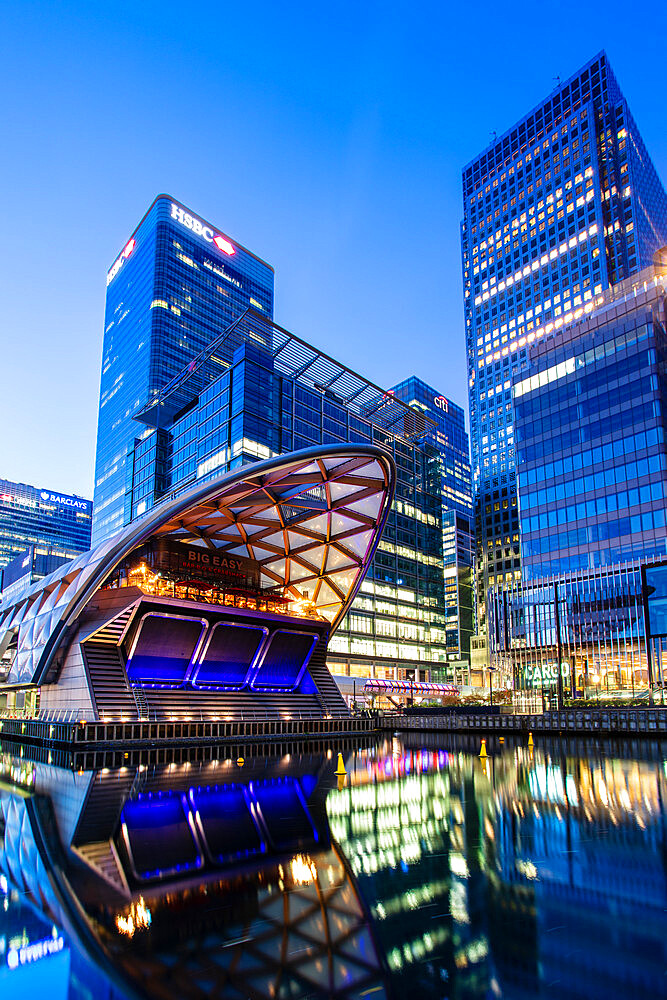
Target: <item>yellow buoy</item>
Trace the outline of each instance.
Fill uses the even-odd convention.
[[[244,761],[245,762],[243,757],[239,757],[237,760],[237,765],[241,767],[244,765]]]
[[[345,775],[346,771],[344,763],[343,756],[341,752],[338,753],[337,765],[335,773],[337,775]]]
[[[488,754],[486,746],[486,740],[482,739],[481,743],[481,747],[479,757],[484,759],[488,757]]]
[[[534,743],[533,739],[532,732],[529,732],[528,743],[529,748],[530,747],[534,747]]]
[[[499,741],[500,743],[504,743],[504,737],[500,736],[502,737],[499,737]]]

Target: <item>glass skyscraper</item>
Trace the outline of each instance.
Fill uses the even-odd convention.
[[[448,643],[443,547],[442,452],[434,437],[436,425],[422,408],[415,409],[254,311],[250,309],[227,327],[194,364],[190,363],[156,398],[155,405],[137,414],[136,446],[129,465],[137,471],[134,483],[128,478],[128,488],[137,496],[144,480],[151,477],[160,437],[165,441],[166,492],[176,493],[191,483],[256,460],[320,444],[348,442],[377,442],[391,453],[397,465],[397,489],[394,504],[373,561],[352,608],[330,642],[328,661],[332,673],[362,678],[437,680],[452,677],[454,666],[448,666],[448,650],[458,660],[457,646]],[[465,506],[465,441],[456,436],[453,453],[460,453],[459,468],[450,480],[452,492],[459,490],[461,504]],[[152,506],[152,494],[143,494],[143,501]],[[458,641],[458,628],[450,621],[451,631]]]
[[[0,574],[21,555],[27,559],[25,573],[34,573],[35,579],[45,575],[61,564],[88,550],[91,544],[92,501],[80,497],[0,479]],[[13,566],[11,576],[12,583],[17,574],[23,576],[20,566]],[[2,578],[3,587],[8,578]]]
[[[103,540],[157,501],[167,487],[168,436],[159,431],[175,414],[157,407],[154,420],[159,432],[152,436],[153,453],[140,452],[144,465],[135,468],[136,446],[146,428],[131,418],[156,406],[158,395],[187,363],[191,362],[249,305],[270,319],[273,309],[273,268],[167,195],[157,197],[108,272],[94,491],[93,543]],[[180,401],[177,393],[171,396],[172,405],[178,408]]]
[[[667,504],[667,339],[667,254],[656,266],[614,286],[597,299],[595,311],[530,346],[527,367],[513,388],[522,566],[522,580],[489,589],[492,652],[509,663],[518,686],[553,686],[559,647],[571,690],[582,690],[592,684],[629,688],[648,680],[640,566],[667,558],[666,508]],[[660,664],[666,651],[659,642],[653,657]]]
[[[463,408],[416,376],[411,376],[389,390],[397,397],[414,409],[423,411],[430,419],[426,435],[439,451],[441,482],[447,645],[449,659],[469,662],[471,637],[473,633],[473,579],[474,529],[469,442]]]
[[[521,576],[519,511],[517,505],[515,426],[512,386],[526,377],[530,346],[544,336],[560,335],[593,305],[604,290],[650,265],[655,251],[667,241],[667,199],[605,54],[600,53],[463,169],[462,257],[477,544],[477,602],[479,631],[486,631],[486,594],[490,585],[508,584]]]
[[[648,281],[628,290],[619,284],[605,294],[602,306],[557,336],[546,337],[531,349],[528,367],[514,389],[514,402],[523,579],[528,580],[547,574],[590,569],[636,558],[667,556],[665,509],[667,505],[667,451],[664,432],[667,425],[667,341],[664,276],[657,280],[649,271]]]
[[[350,676],[405,680],[448,679],[467,650],[471,631],[470,571],[471,529],[469,456],[462,409],[417,380],[387,392],[272,322],[273,270],[167,196],[159,196],[109,272],[98,438],[94,540],[102,539],[192,483],[259,459],[319,444],[350,442],[378,442],[393,455],[399,472],[395,503],[373,562],[352,609],[328,646],[331,671]]]

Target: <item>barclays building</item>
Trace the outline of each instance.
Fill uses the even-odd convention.
[[[15,592],[53,571],[59,565],[75,557],[89,549],[91,542],[92,505],[90,500],[73,495],[0,479],[0,574],[2,599],[5,603],[11,590]]]

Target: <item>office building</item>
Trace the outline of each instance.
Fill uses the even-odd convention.
[[[65,550],[43,545],[30,545],[4,568],[0,573],[0,602],[4,607],[23,593],[34,583],[48,575],[73,558],[73,554]]]
[[[515,435],[512,386],[525,377],[531,344],[555,332],[560,334],[607,289],[650,265],[655,251],[667,242],[667,198],[605,54],[601,53],[565,82],[559,84],[549,97],[494,141],[463,169],[462,257],[477,544],[477,602],[480,643],[486,630],[486,594],[490,585],[508,584],[521,576],[519,512],[517,506]]]
[[[463,408],[419,378],[412,376],[390,389],[397,398],[428,415],[427,436],[438,450],[441,480],[444,572],[448,661],[462,661],[465,665],[466,681],[470,657],[470,640],[473,633],[473,583],[474,529],[469,442]]]
[[[441,457],[434,441],[425,431],[433,424],[428,414],[415,409],[277,325],[253,308],[235,317],[195,359],[185,359],[184,368],[126,423],[125,440],[135,442],[126,460],[125,499],[133,519],[151,509],[159,498],[178,493],[189,485],[251,462],[317,445],[348,443],[377,443],[393,456],[397,466],[397,486],[394,504],[373,562],[351,609],[329,645],[329,665],[333,673],[361,678],[374,677],[402,680],[447,680],[454,670],[448,668],[443,550]],[[157,464],[161,462],[161,497],[156,496]]]
[[[91,540],[92,501],[77,496],[0,479],[0,569],[3,573],[2,586],[13,584],[27,572],[29,566],[22,567],[22,563],[28,558],[31,574],[37,579],[90,548]]]
[[[490,589],[491,647],[500,659],[508,658],[519,687],[541,682],[546,671],[548,687],[557,676],[558,644],[572,690],[598,683],[629,688],[648,680],[640,566],[667,558],[665,511],[667,504],[667,446],[665,440],[667,413],[667,340],[666,304],[667,252],[654,267],[614,286],[595,300],[595,309],[587,315],[581,306],[572,323],[529,346],[527,366],[513,389],[522,568],[522,581]]]
[[[665,323],[665,291],[666,273],[657,278],[651,268],[627,289],[622,283],[607,291],[595,311],[530,348],[528,367],[514,387],[514,404],[523,578],[527,580],[546,574],[592,569],[637,558],[667,556],[665,513],[667,497],[667,450],[664,437],[667,417],[667,327]]]
[[[158,198],[109,273],[97,458],[94,541],[151,510],[161,500],[199,481],[255,461],[316,445],[376,442],[392,454],[399,470],[396,500],[373,563],[352,608],[329,646],[329,663],[333,672],[360,678],[448,681],[467,651],[471,629],[469,556],[471,534],[469,461],[462,409],[421,382],[422,388],[397,387],[411,397],[405,402],[272,323],[273,270],[214,230],[169,197]],[[425,393],[439,397],[441,404],[431,406]]]
[[[316,445],[377,442],[392,454],[399,470],[396,500],[377,553],[359,595],[328,649],[332,671],[352,677],[448,681],[466,650],[471,627],[465,561],[470,545],[469,474],[463,412],[450,401],[451,416],[438,409],[431,417],[421,405],[414,408],[271,322],[274,271],[167,196],[158,198],[109,272],[97,456],[95,541],[151,510],[159,501],[197,482],[254,461]],[[454,502],[446,504],[444,539],[442,489],[449,490]],[[446,577],[442,542],[449,548]],[[452,593],[445,599],[446,579]]]
[[[108,272],[95,475],[93,538],[94,544],[113,534],[154,503],[166,489],[166,437],[159,432],[153,439],[154,448],[149,475],[129,464],[135,455],[135,443],[144,429],[131,418],[152,405],[158,394],[184,366],[193,360],[248,306],[271,318],[273,307],[273,269],[250,252],[165,194],[157,197]],[[178,408],[180,398],[174,393],[171,401]],[[219,358],[223,368],[229,358]],[[158,422],[168,417],[161,412]]]

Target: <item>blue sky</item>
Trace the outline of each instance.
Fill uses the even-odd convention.
[[[637,18],[627,3],[514,3],[506,9],[496,4],[288,3],[158,3],[6,2],[0,4],[0,190],[2,194],[0,256],[2,389],[0,393],[0,477],[91,496],[107,269],[157,192],[167,191],[276,267],[276,320],[385,387],[414,372],[460,403],[467,402],[460,268],[461,167],[554,87],[602,48],[606,50],[660,175],[667,181],[664,54],[667,4],[645,5]]]

